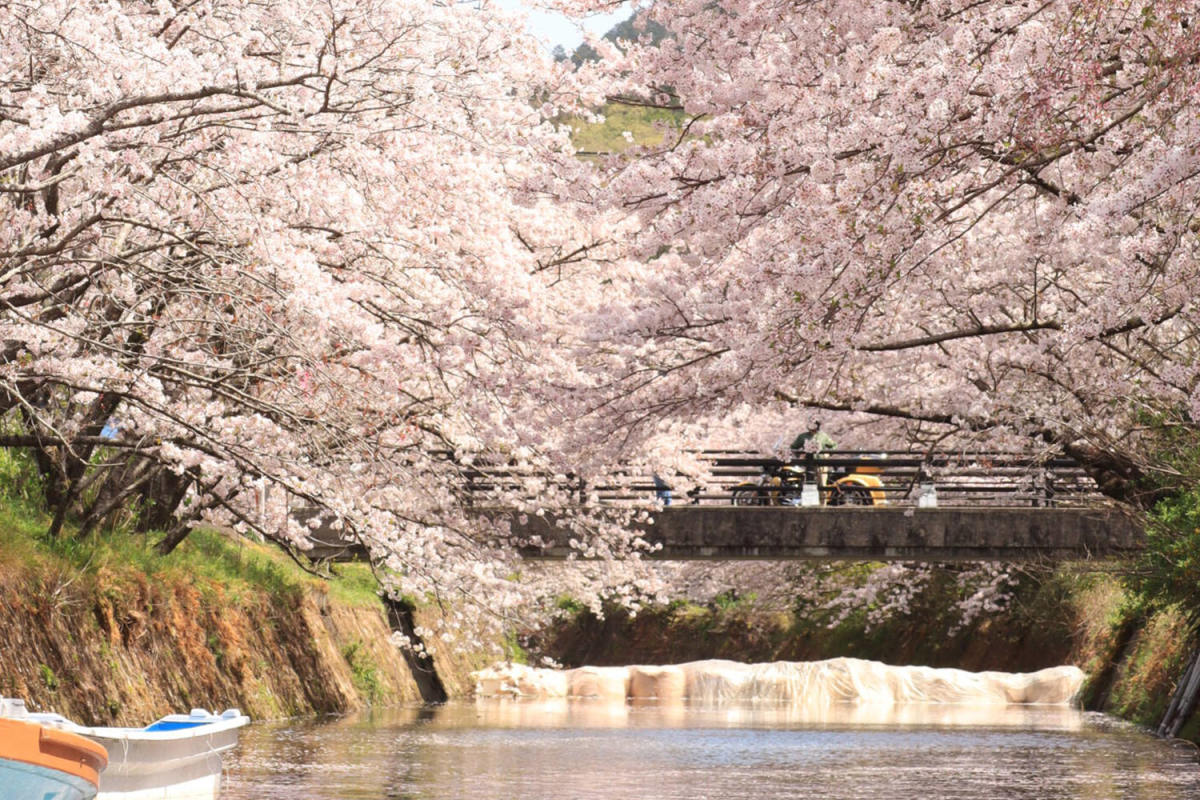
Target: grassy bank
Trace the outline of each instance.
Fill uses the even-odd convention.
[[[406,663],[389,641],[390,630],[373,574],[366,565],[340,565],[329,581],[309,575],[278,549],[213,529],[198,529],[166,558],[153,551],[154,538],[112,529],[81,540],[70,527],[56,539],[46,537],[48,517],[30,500],[10,493],[0,505],[0,652],[0,692],[93,724],[139,724],[164,713],[199,706],[218,708],[238,706],[257,718],[344,711],[372,704],[421,700]]]

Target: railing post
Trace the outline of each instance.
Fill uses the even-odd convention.
[[[923,462],[918,469],[917,478],[918,491],[917,496],[917,503],[918,507],[937,507],[937,496],[931,467],[928,462]]]
[[[1042,468],[1042,485],[1046,507],[1052,507],[1056,505],[1054,484],[1055,476],[1050,469]]]

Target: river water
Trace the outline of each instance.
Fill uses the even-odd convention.
[[[848,704],[814,713],[758,704],[711,707],[642,705],[580,700],[536,701],[482,700],[435,707],[388,709],[317,721],[256,724],[245,730],[238,751],[226,757],[227,775],[221,800],[366,800],[410,798],[414,800],[694,800],[746,798],[825,798],[899,800],[1190,800],[1200,797],[1200,766],[1195,748],[1156,740],[1146,732],[1104,716],[1061,707],[918,704],[876,710]]]

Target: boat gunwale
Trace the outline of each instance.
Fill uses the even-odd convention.
[[[107,727],[86,727],[73,724],[65,729],[84,736],[104,739],[151,742],[196,739],[243,727],[251,721],[248,716],[243,715],[233,718],[216,720],[212,722],[173,730],[150,731],[139,728]]]
[[[98,786],[100,773],[109,765],[107,749],[100,743],[72,731],[43,725],[31,720],[0,718],[0,741],[3,745],[3,753],[0,760],[27,765],[60,773],[86,782],[94,787]]]

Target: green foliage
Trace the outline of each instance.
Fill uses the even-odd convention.
[[[586,607],[577,600],[567,595],[560,595],[555,602],[556,608],[569,616],[573,616],[582,612]]]
[[[831,655],[864,658],[885,661],[889,660],[888,653],[895,649],[896,642],[910,637],[906,636],[907,626],[895,619],[883,624],[869,624],[867,608],[860,608],[851,612],[840,622],[832,628],[818,628],[798,622],[796,634],[806,634],[811,638],[823,642],[823,646]],[[931,641],[931,637],[913,636],[914,641],[922,642]],[[923,663],[933,661],[931,657],[925,656],[919,660]],[[939,639],[938,645],[945,640]]]
[[[1031,565],[1023,567],[1024,573],[1008,612],[1021,628],[1043,632],[1047,635],[1062,639],[1107,635],[1118,629],[1126,619],[1125,608],[1127,601],[1117,579],[1105,572],[1090,571],[1093,566],[1063,563],[1051,570],[1041,569]]]
[[[1146,619],[1129,643],[1124,660],[1118,666],[1106,709],[1126,719],[1145,725],[1153,725],[1162,718],[1178,676],[1183,673],[1190,650],[1185,633],[1187,624],[1178,609],[1162,609]]]
[[[1192,422],[1188,409],[1146,402],[1134,415],[1141,426],[1139,434],[1146,461],[1154,465],[1136,487],[1142,497],[1155,498],[1155,503],[1146,518],[1146,547],[1127,574],[1125,581],[1131,604],[1140,614],[1148,615],[1178,608],[1187,622],[1188,634],[1193,637],[1200,624],[1200,427]]]
[[[506,634],[503,643],[503,649],[505,660],[513,663],[529,665],[529,654],[519,642],[516,634],[511,632]]]
[[[744,595],[733,589],[730,589],[715,596],[711,602],[715,609],[721,612],[730,612],[740,608],[744,609],[752,606],[754,602],[757,598],[757,594],[752,592]]]
[[[53,670],[47,664],[41,663],[38,666],[39,677],[48,690],[52,691],[56,691],[59,685],[58,679]]]
[[[1200,632],[1200,428],[1192,421],[1187,408],[1151,406],[1137,416],[1142,425],[1143,448],[1154,468],[1137,488],[1157,500],[1146,518],[1146,546],[1123,580],[1128,595],[1121,614],[1126,620],[1120,645],[1125,657],[1112,673],[1108,709],[1133,721],[1149,724],[1157,723]],[[1198,715],[1194,716],[1184,734],[1194,739]]]
[[[361,695],[366,698],[369,704],[376,704],[383,696],[383,687],[377,666],[361,640],[355,640],[342,648],[342,654],[350,669],[353,683]]]
[[[1200,488],[1193,487],[1157,503],[1147,521],[1146,548],[1137,561],[1127,580],[1129,587],[1148,609],[1160,609],[1177,605],[1184,609],[1191,627],[1195,628],[1200,621]]]
[[[44,506],[44,492],[43,481],[29,451],[24,449],[12,449],[0,448],[0,496],[7,504],[17,506],[26,511],[41,510]]]

